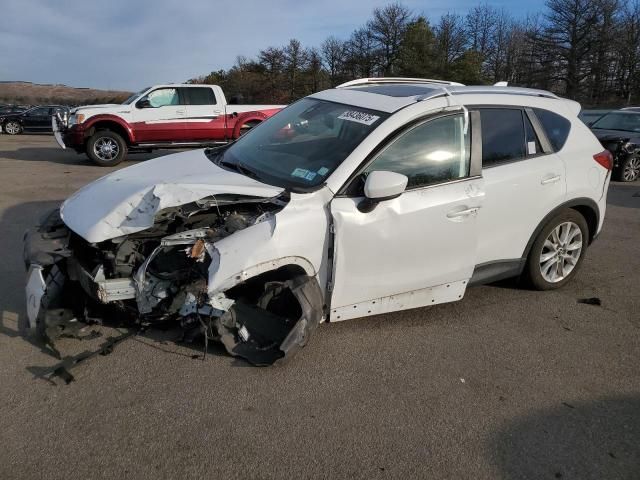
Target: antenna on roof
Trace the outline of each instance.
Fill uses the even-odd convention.
[[[492,86],[501,87],[506,87],[508,86],[508,82],[506,81],[500,81],[496,83]]]

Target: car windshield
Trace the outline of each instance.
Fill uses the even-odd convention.
[[[151,87],[146,87],[138,92],[133,94],[129,97],[123,102],[122,101],[122,105],[128,105],[130,104],[137,98],[149,89]]]
[[[595,122],[591,127],[595,129],[601,129],[616,130],[634,132],[640,132],[640,113],[619,111],[607,114]]]
[[[306,98],[291,105],[260,125],[226,149],[208,151],[209,158],[223,167],[231,168],[270,184],[293,189],[305,189],[320,185],[369,134],[389,116],[385,113],[363,108],[314,99]]]

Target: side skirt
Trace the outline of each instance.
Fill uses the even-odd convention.
[[[467,285],[467,281],[465,280],[407,292],[385,297],[370,300],[354,304],[331,309],[331,322],[341,321],[359,317],[363,317],[395,311],[403,310],[456,301],[460,300],[464,295]]]
[[[482,264],[476,266],[469,282],[469,286],[481,285],[519,276],[522,272],[525,266],[526,260],[525,258],[520,258],[518,259],[502,260],[489,262]]]

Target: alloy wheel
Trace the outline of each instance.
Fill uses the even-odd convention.
[[[5,129],[6,133],[13,135],[18,134],[20,131],[20,126],[18,123],[14,122],[9,122],[5,125]]]
[[[640,156],[635,156],[630,158],[624,167],[623,172],[623,179],[628,182],[636,180],[640,177]]]
[[[95,155],[99,158],[104,161],[110,161],[116,158],[120,150],[118,143],[114,139],[107,137],[102,137],[97,140],[94,144],[93,150]]]
[[[542,250],[539,261],[541,274],[544,279],[550,283],[557,283],[567,278],[576,266],[582,252],[583,246],[583,237],[581,229],[576,223],[569,221],[560,224],[553,229],[543,244]]]

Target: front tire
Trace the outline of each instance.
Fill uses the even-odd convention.
[[[86,153],[91,160],[98,165],[103,166],[115,166],[123,161],[127,152],[127,145],[123,138],[118,134],[109,130],[100,130],[90,137],[86,146]]]
[[[620,165],[616,168],[615,175],[615,180],[625,182],[632,182],[640,178],[640,155],[629,155],[620,161]]]
[[[4,124],[4,130],[7,134],[12,135],[16,135],[22,133],[22,127],[19,122],[12,121],[10,121]]]
[[[575,276],[586,252],[589,236],[589,230],[585,219],[578,211],[567,209],[550,220],[540,232],[533,244],[528,257],[524,273],[524,277],[532,287],[538,290],[550,290],[562,287]]]

